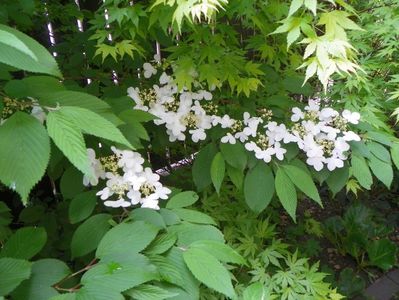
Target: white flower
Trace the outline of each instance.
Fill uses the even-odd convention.
[[[127,90],[128,96],[133,99],[136,103],[137,104],[141,103],[141,99],[139,95],[139,91],[141,91],[137,88],[129,87]]]
[[[339,113],[335,110],[329,107],[325,108],[323,108],[320,112],[320,113],[319,117],[321,121],[324,121],[329,122],[335,117],[339,115]]]
[[[118,161],[118,166],[122,168],[126,172],[129,170],[133,172],[141,172],[143,169],[142,163],[143,165],[144,161],[144,160],[140,154],[136,152],[134,152],[130,150],[119,150],[112,146],[111,149],[119,158]]]
[[[304,113],[297,107],[293,107],[292,109],[292,113],[293,113],[291,117],[291,121],[293,122],[297,122],[302,119],[304,118]]]
[[[221,138],[221,142],[223,143],[236,144],[236,139],[231,133],[227,133],[226,135]]]
[[[267,129],[266,133],[269,139],[272,144],[276,141],[278,142],[284,140],[288,134],[288,132],[285,125],[283,124],[277,125],[277,123],[275,122],[270,122],[266,125],[265,126]]]
[[[31,112],[30,114],[37,119],[43,124],[46,119],[46,115],[42,108],[38,105],[34,105],[32,108]],[[33,101],[34,103],[37,101]]]
[[[258,126],[261,121],[259,118],[250,118],[245,122],[247,126],[243,129],[243,133],[247,136],[250,136],[255,137],[257,134]]]
[[[192,141],[196,143],[201,140],[205,140],[206,138],[206,134],[203,128],[199,128],[197,129],[189,130],[189,132],[192,136]]]
[[[271,148],[266,148],[268,149],[263,150],[259,148],[255,150],[255,157],[268,163],[271,161],[273,153],[274,155],[275,153],[275,149]]]
[[[131,203],[127,201],[122,198],[119,199],[114,201],[110,200],[105,201],[104,204],[105,206],[114,208],[123,207],[127,207],[131,206]]]
[[[320,105],[318,101],[310,99],[307,106],[305,106],[305,110],[309,111],[318,112],[320,109]]]
[[[144,77],[146,78],[150,78],[151,77],[157,73],[157,71],[151,64],[146,62],[146,63],[143,64],[144,73]]]
[[[349,123],[356,124],[358,124],[360,119],[360,114],[357,112],[352,112],[348,110],[344,110],[342,113],[342,117],[346,119]]]
[[[306,161],[307,164],[311,166],[313,166],[316,171],[320,171],[322,170],[324,166],[323,161],[324,163],[324,157],[320,157],[321,156],[317,157],[308,157]]]
[[[333,157],[326,158],[325,161],[327,165],[328,170],[332,171],[337,168],[342,168],[344,165],[344,163],[342,159],[337,156],[331,156]]]
[[[97,158],[96,160],[96,155],[94,150],[90,148],[87,149],[87,154],[89,159],[90,165],[91,170],[94,175],[94,177],[90,177],[86,175],[83,176],[83,185],[88,186],[95,186],[99,183],[99,178],[105,178],[105,173],[99,160]]]
[[[233,124],[234,126],[235,120],[231,118],[230,117],[230,116],[226,114],[222,117],[218,119],[219,123],[220,124],[222,128],[230,128]]]
[[[163,72],[160,77],[159,80],[160,84],[163,85],[167,84],[171,81],[171,77],[169,76],[164,72]]]
[[[346,141],[360,141],[361,139],[359,135],[358,135],[352,131],[350,131],[342,133],[344,134],[343,139]]]
[[[234,136],[235,138],[240,140],[241,143],[242,141],[242,143],[248,140],[248,136],[243,132],[236,132]]]
[[[276,153],[274,153],[277,159],[282,160],[284,159],[284,156],[287,151],[286,149],[282,148],[279,142],[276,142],[274,145],[274,152]]]

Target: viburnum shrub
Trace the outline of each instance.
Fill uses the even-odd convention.
[[[399,60],[397,30],[399,4],[387,1],[295,0],[280,1],[240,0],[150,1],[108,0],[97,3],[89,1],[4,1],[0,2],[0,213],[0,299],[67,300],[173,299],[177,300],[214,299],[340,299],[344,298],[320,270],[319,263],[299,250],[297,241],[286,243],[281,240],[288,223],[299,228],[304,213],[297,207],[305,197],[313,201],[321,208],[343,189],[354,198],[363,190],[372,190],[379,182],[390,190],[394,177],[394,167],[399,168],[399,141],[396,136],[397,90]],[[367,208],[359,208],[341,218],[335,217],[326,225],[331,240],[362,263],[362,267],[374,266],[388,271],[396,262],[396,246],[385,236],[380,241],[375,233],[356,241],[356,248],[341,244],[349,241],[353,228],[360,220]],[[366,239],[374,239],[368,248],[360,249]],[[308,215],[307,221],[319,224]],[[48,34],[50,45],[44,46]]]

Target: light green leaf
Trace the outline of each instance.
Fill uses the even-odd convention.
[[[47,240],[47,234],[44,228],[40,227],[24,227],[17,230],[7,241],[3,247],[0,253],[0,257],[10,257],[20,259],[30,259],[36,255],[44,246]]]
[[[134,299],[141,300],[159,300],[168,299],[178,295],[177,293],[173,293],[171,292],[154,285],[146,284],[142,284],[126,292],[126,294]]]
[[[43,259],[36,261],[32,264],[32,274],[29,280],[23,282],[13,293],[13,299],[18,300],[39,300],[48,299],[59,294],[52,286],[52,285],[58,282],[70,274],[70,270],[67,265],[63,262],[59,260],[55,259]]]
[[[322,204],[317,188],[309,174],[309,173],[296,166],[290,165],[284,165],[283,167],[285,172],[298,189],[300,190],[306,195],[322,206]]]
[[[330,176],[328,177],[326,181],[330,189],[333,193],[334,195],[336,194],[344,188],[349,178],[349,169],[347,165],[346,165],[342,168],[341,168],[334,170]]]
[[[96,253],[96,257],[101,258],[109,254],[116,253],[137,253],[145,249],[157,235],[159,229],[151,224],[146,223],[142,221],[138,221],[131,223],[122,223],[116,226],[107,232],[101,241],[97,249]]]
[[[273,196],[275,188],[274,185],[274,179],[273,174],[269,166],[262,162],[259,162],[255,167],[248,172],[245,178],[244,185],[244,192],[245,200],[250,209],[255,212],[259,213],[265,209],[269,204]]]
[[[391,157],[397,169],[399,169],[399,143],[394,143],[391,148]]]
[[[213,182],[210,175],[211,164],[213,159],[217,152],[216,148],[214,144],[208,144],[207,146],[203,147],[200,151],[196,156],[192,169],[193,179],[198,191],[201,191]]]
[[[371,153],[375,155],[376,157],[384,162],[391,164],[391,157],[389,152],[385,147],[378,143],[374,142],[370,142],[366,144]]]
[[[291,3],[290,8],[288,14],[288,16],[290,16],[294,14],[304,3],[304,0],[292,0]]]
[[[308,8],[316,17],[317,5],[317,0],[304,0],[304,4],[306,8]]]
[[[129,215],[130,218],[135,221],[143,221],[152,224],[157,227],[161,229],[167,227],[163,218],[159,213],[159,212],[153,209],[147,208],[135,208]]]
[[[22,201],[26,204],[30,191],[37,182],[41,179],[45,172],[50,156],[50,143],[49,138],[43,125],[34,117],[22,112],[17,112],[8,119],[4,124],[0,126],[0,139],[1,143],[0,152],[0,181],[8,187],[17,191],[21,197]]]
[[[200,240],[191,244],[188,248],[195,249],[200,249],[210,254],[220,261],[230,263],[234,263],[243,265],[245,262],[244,258],[233,249],[229,246],[223,243],[217,241],[209,240]]]
[[[216,224],[212,217],[208,216],[208,215],[198,211],[182,208],[176,208],[171,210],[178,215],[182,220],[193,223],[206,224],[216,225]]]
[[[233,298],[235,295],[234,289],[232,285],[229,272],[226,269],[215,257],[200,249],[191,248],[183,253],[183,257],[186,264],[188,268],[194,276],[197,279],[208,287],[217,291],[227,296],[228,297]]]
[[[157,236],[155,240],[153,240],[147,248],[146,247],[145,253],[150,255],[161,254],[167,251],[168,250],[176,243],[177,239],[177,234],[168,232]]]
[[[168,201],[166,205],[166,208],[170,209],[171,208],[183,208],[191,205],[198,201],[199,197],[198,196],[195,192],[191,191],[186,191],[184,192],[178,193],[169,200]]]
[[[352,164],[352,171],[354,176],[362,187],[367,188],[365,189],[370,190],[373,180],[372,175],[366,161],[364,157],[359,156],[355,155],[352,155],[351,166]]]
[[[86,218],[90,216],[94,209],[97,203],[98,199],[96,195],[96,191],[89,191],[79,194],[73,198],[69,206],[69,217],[71,224],[74,224],[86,219]]]
[[[122,144],[128,147],[133,148],[130,144],[122,134],[118,128],[109,121],[101,116],[87,109],[79,107],[67,106],[63,106],[58,112],[73,122],[82,132],[102,138],[118,143]]]
[[[241,143],[232,144],[226,143],[220,143],[220,149],[224,159],[231,166],[241,171],[241,172],[245,169],[247,162],[247,152],[244,147]]]
[[[51,111],[47,117],[47,129],[50,136],[58,147],[76,168],[85,174],[93,176],[88,157],[84,139],[81,131],[78,126],[74,122],[59,111]]]
[[[32,72],[49,74],[58,77],[63,77],[54,58],[44,47],[34,40],[20,31],[4,25],[0,25],[1,34],[0,37],[0,62],[24,70]]]
[[[107,232],[111,226],[108,221],[112,219],[112,216],[108,214],[98,214],[93,216],[88,219],[77,228],[72,237],[71,246],[72,257],[78,257],[83,256],[95,250],[104,236]]]
[[[244,173],[238,169],[235,168],[229,165],[225,166],[227,167],[226,169],[228,176],[237,189],[240,190],[243,188],[244,177]]]
[[[10,258],[0,258],[0,296],[4,296],[9,294],[12,291],[24,280],[29,278],[31,273],[31,263],[25,260]]]
[[[259,282],[252,284],[245,289],[243,295],[243,300],[271,300],[276,298],[271,296],[269,291],[265,288],[263,284]]]
[[[294,184],[286,173],[281,167],[277,171],[275,181],[275,186],[277,195],[281,203],[284,208],[296,223],[297,196]]]
[[[182,223],[184,224],[174,225],[169,227],[169,232],[176,234],[178,238],[177,245],[180,246],[187,247],[192,243],[199,240],[213,240],[217,241],[224,242],[224,237],[221,231],[215,227],[211,225],[194,224],[186,223]]]
[[[381,239],[379,240],[375,240],[370,242],[367,246],[367,253],[369,257],[371,264],[385,270],[392,268],[395,263],[396,259],[396,254],[397,248],[394,243],[387,239]]]
[[[221,153],[219,152],[218,152],[213,159],[211,166],[211,178],[214,186],[218,194],[219,194],[221,185],[223,181],[225,173],[225,162]]]
[[[372,171],[377,178],[389,189],[393,180],[393,172],[392,165],[380,160],[376,157],[375,156],[371,156],[369,160],[369,166]]]

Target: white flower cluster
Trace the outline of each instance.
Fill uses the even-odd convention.
[[[208,101],[212,99],[212,93],[204,90],[199,90],[195,92],[191,92],[186,89],[179,91],[177,85],[173,83],[172,78],[163,72],[159,79],[159,85],[155,84],[151,89],[128,88],[128,95],[134,100],[136,104],[134,108],[149,112],[157,117],[154,123],[158,125],[166,125],[167,133],[171,142],[177,141],[184,141],[188,132],[193,142],[197,142],[206,139],[206,135],[205,130],[209,129],[213,126],[217,125],[214,114],[218,108],[210,103],[201,105],[202,100]],[[150,63],[144,63],[143,68],[145,78],[149,78],[157,73],[157,69]]]
[[[144,159],[139,153],[128,150],[121,150],[111,147],[113,154],[106,157],[97,158],[94,149],[88,149],[88,155],[91,163],[91,167],[95,177],[90,179],[85,175],[82,183],[86,186],[90,185],[94,186],[98,184],[100,178],[106,180],[106,187],[96,194],[103,200],[105,205],[111,207],[127,207],[139,204],[143,207],[155,209],[159,209],[158,203],[160,199],[167,199],[172,190],[165,187],[159,182],[160,176],[152,171],[151,168],[143,168]],[[110,199],[113,197],[117,198],[114,200]]]
[[[350,148],[349,141],[360,141],[360,137],[348,128],[348,124],[358,124],[360,117],[360,113],[344,110],[341,114],[337,111],[329,107],[321,109],[320,104],[316,101],[310,100],[304,111],[295,106],[292,110],[291,121],[295,123],[291,128],[287,128],[284,124],[278,124],[274,121],[270,121],[271,112],[266,110],[261,111],[261,117],[250,117],[249,113],[244,113],[243,121],[229,119],[229,126],[230,130],[221,140],[221,142],[235,144],[237,139],[244,144],[246,149],[255,153],[256,158],[263,160],[267,163],[270,162],[273,156],[282,161],[287,150],[283,146],[283,144],[296,143],[301,150],[306,154],[306,163],[318,171],[322,170],[325,165],[331,171],[337,168],[342,168],[347,157],[346,153]]]
[[[282,161],[287,151],[283,144],[296,143],[305,154],[307,164],[314,167],[318,172],[326,166],[331,171],[337,168],[342,168],[347,157],[347,152],[350,148],[349,141],[360,141],[360,137],[354,132],[349,130],[348,124],[358,124],[360,117],[360,113],[344,110],[341,114],[330,107],[321,108],[319,103],[311,99],[303,111],[297,107],[293,107],[291,119],[294,124],[291,128],[287,128],[285,124],[278,124],[271,120],[272,112],[266,109],[259,109],[259,116],[253,117],[246,111],[243,115],[243,120],[236,120],[227,115],[221,117],[217,115],[217,106],[209,102],[202,104],[204,100],[212,100],[212,94],[208,91],[200,90],[196,92],[190,92],[185,89],[179,92],[171,77],[163,72],[159,79],[159,85],[153,85],[153,89],[141,90],[132,87],[128,89],[128,94],[136,103],[135,108],[149,112],[159,118],[153,122],[158,125],[165,124],[170,142],[177,141],[184,141],[188,130],[194,143],[206,139],[206,130],[219,125],[223,128],[230,130],[221,139],[222,143],[234,144],[238,141],[244,144],[247,150],[253,152],[257,158],[268,163],[274,157]],[[156,66],[146,62],[143,66],[145,78],[149,78],[157,73]]]

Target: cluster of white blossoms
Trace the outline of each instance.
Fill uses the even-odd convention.
[[[143,167],[144,160],[140,154],[136,152],[128,150],[121,150],[111,147],[113,154],[109,156],[97,158],[94,149],[88,149],[88,156],[90,160],[92,170],[95,176],[91,178],[84,176],[83,183],[86,186],[96,186],[99,182],[100,178],[106,180],[106,186],[96,194],[103,200],[105,205],[111,207],[127,207],[135,205],[140,205],[147,208],[158,209],[159,199],[167,199],[172,190],[165,187],[159,182],[160,176],[147,167]]]
[[[292,108],[291,120],[294,124],[289,128],[284,124],[278,124],[272,120],[272,110],[260,109],[257,116],[252,116],[247,112],[243,113],[243,120],[236,120],[227,115],[217,116],[217,106],[209,102],[213,97],[210,91],[200,90],[194,92],[184,89],[180,92],[170,76],[163,71],[159,79],[159,85],[155,84],[151,89],[128,88],[128,94],[135,102],[135,108],[149,112],[157,117],[154,123],[158,125],[165,125],[170,141],[184,141],[188,131],[194,143],[206,139],[206,131],[216,125],[229,130],[221,139],[222,143],[234,144],[238,141],[242,143],[248,151],[254,152],[255,157],[268,163],[275,157],[279,160],[283,160],[287,150],[284,145],[290,143],[296,143],[305,154],[307,164],[319,171],[326,166],[330,171],[343,167],[350,147],[349,141],[360,141],[360,137],[349,129],[349,124],[358,124],[360,117],[359,113],[345,110],[341,113],[330,107],[321,108],[319,102],[311,99],[303,111],[297,107]],[[149,63],[145,63],[143,67],[145,79],[157,74],[157,67]]]
[[[246,149],[255,153],[256,158],[263,160],[267,163],[274,157],[282,161],[287,150],[284,148],[284,144],[292,143],[296,143],[306,156],[306,163],[318,171],[322,170],[325,165],[331,171],[337,168],[343,168],[350,146],[348,142],[353,141],[360,141],[360,136],[349,129],[349,124],[358,124],[360,117],[360,113],[344,110],[341,114],[331,107],[321,108],[317,101],[310,100],[304,111],[297,107],[292,109],[291,121],[295,124],[289,129],[283,124],[278,124],[274,121],[270,121],[272,115],[271,111],[265,110],[260,111],[260,117],[251,117],[248,113],[244,113],[243,120],[234,120],[225,116],[227,126],[230,130],[221,140],[222,143],[226,143],[235,144],[237,140],[243,143]]]

